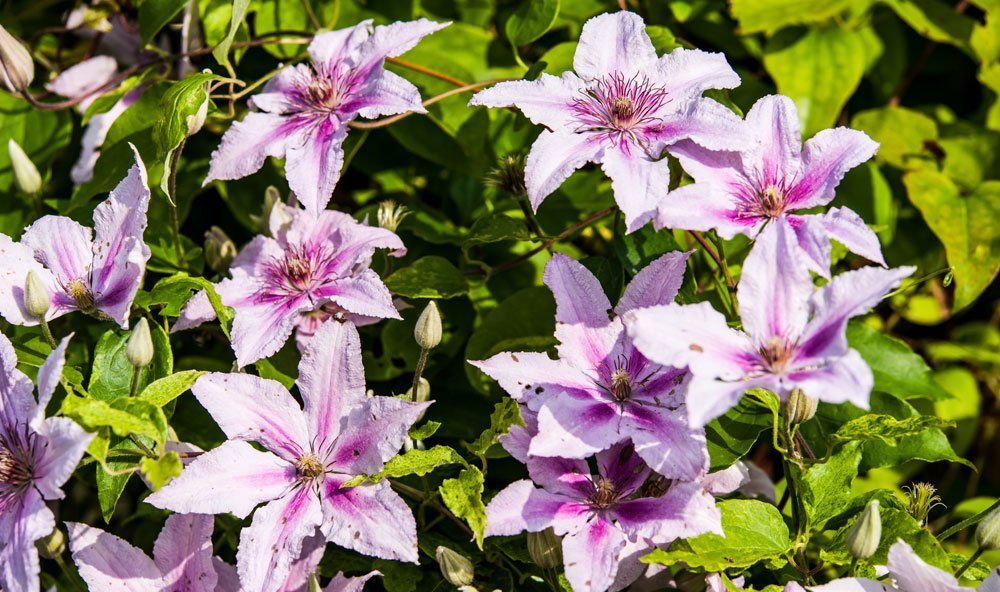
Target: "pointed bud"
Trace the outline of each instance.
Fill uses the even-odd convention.
[[[429,382],[426,378],[420,377],[417,387],[416,393],[414,393],[412,387],[407,391],[407,395],[410,400],[420,403],[430,401],[430,392],[431,390]]]
[[[881,537],[881,520],[878,500],[871,500],[859,518],[849,531],[847,535],[847,548],[853,557],[860,559],[866,559],[872,556],[878,548]]]
[[[994,508],[978,525],[975,533],[977,545],[982,549],[987,550],[996,550],[1000,549],[1000,508]]]
[[[551,527],[539,532],[529,532],[527,536],[527,543],[529,554],[536,565],[544,569],[553,569],[562,565],[562,554],[561,539],[555,533]]]
[[[34,75],[34,64],[30,53],[23,43],[0,26],[0,71],[3,77],[3,82],[10,92],[19,93],[27,88],[32,82]]]
[[[785,416],[788,423],[793,425],[803,423],[812,419],[815,415],[818,403],[816,399],[808,396],[800,388],[795,388],[789,395],[785,403]]]
[[[205,243],[204,252],[206,262],[213,271],[220,272],[227,270],[237,253],[237,248],[233,242],[219,226],[212,226],[205,234]]]
[[[430,301],[417,320],[414,332],[415,340],[420,347],[425,350],[429,350],[437,346],[440,342],[442,338],[442,324],[441,317],[436,302]]]
[[[51,295],[48,289],[36,272],[32,270],[28,272],[25,282],[24,295],[24,306],[26,311],[36,319],[43,319],[50,308],[51,300]]]
[[[154,353],[154,349],[147,319],[143,317],[136,324],[126,344],[126,357],[131,365],[135,368],[143,368],[151,363]]]
[[[37,540],[35,544],[39,554],[44,558],[49,559],[54,559],[62,555],[66,547],[66,540],[61,530],[57,527],[47,536]]]
[[[257,228],[259,234],[270,235],[270,217],[275,205],[281,201],[281,195],[277,188],[273,186],[268,186],[265,190],[264,199],[260,215],[249,215],[251,220]]]
[[[516,154],[504,156],[497,167],[490,172],[487,178],[486,184],[494,188],[503,190],[515,196],[525,196],[527,192],[525,184],[525,156]]]
[[[35,195],[41,190],[42,184],[42,179],[38,170],[34,164],[16,141],[11,138],[8,142],[8,149],[14,176],[15,183],[19,190],[28,195]]]
[[[453,550],[443,546],[438,546],[436,550],[436,559],[439,564],[444,579],[454,586],[459,587],[467,586],[471,585],[474,579],[474,569],[470,560]]]
[[[379,203],[377,215],[379,227],[395,233],[402,220],[409,214],[409,209],[393,200],[386,200]]]

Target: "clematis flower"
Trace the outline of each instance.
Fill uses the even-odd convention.
[[[905,541],[899,539],[890,547],[887,566],[891,582],[891,587],[882,582],[864,578],[842,578],[820,586],[810,586],[809,590],[815,592],[887,592],[891,590],[902,592],[972,592],[976,589],[961,586],[953,575],[924,562]],[[978,587],[978,592],[1000,592],[1000,570],[994,569],[990,576]]]
[[[242,367],[273,354],[280,349],[295,328],[302,335],[311,336],[319,324],[334,314],[351,321],[368,322],[383,318],[401,318],[392,301],[392,296],[378,275],[369,267],[376,248],[388,248],[395,257],[406,253],[405,248],[397,235],[387,230],[358,223],[346,213],[325,210],[315,216],[303,210],[278,204],[272,212],[270,219],[272,237],[258,235],[239,253],[230,266],[231,278],[222,280],[216,287],[222,302],[235,310],[231,340],[238,364]],[[174,330],[186,329],[216,317],[206,294],[195,295],[185,309]]]
[[[527,457],[530,479],[515,482],[496,495],[487,506],[486,536],[509,536],[525,531],[536,532],[552,527],[557,535],[564,536],[562,544],[566,576],[575,592],[601,592],[610,588],[622,589],[641,576],[644,567],[636,558],[648,553],[653,545],[708,532],[721,533],[721,517],[712,497],[696,483],[675,482],[661,495],[650,495],[644,486],[651,473],[629,444],[619,444],[596,455],[598,474],[592,475],[586,460],[577,459]],[[630,570],[630,577],[615,583],[620,569]],[[621,561],[630,556],[636,561]]]
[[[370,19],[352,27],[316,35],[308,49],[312,63],[286,67],[267,83],[263,91],[251,99],[253,110],[240,122],[233,124],[212,156],[209,173],[205,181],[239,179],[259,170],[268,156],[286,159],[286,174],[290,187],[312,215],[324,209],[340,176],[344,160],[342,145],[348,131],[348,124],[358,116],[370,119],[409,112],[425,113],[417,88],[405,79],[383,68],[385,58],[397,56],[411,49],[424,37],[450,24],[420,20],[373,27]]]
[[[836,188],[847,171],[872,157],[879,146],[863,132],[842,127],[821,131],[802,145],[796,108],[791,99],[783,96],[767,96],[758,100],[747,114],[748,133],[758,141],[739,153],[711,151],[691,141],[679,142],[671,151],[696,182],[677,189],[661,202],[655,223],[659,227],[705,230],[714,229],[725,239],[741,234],[754,238],[770,220],[783,219],[790,223],[810,268],[829,278],[831,238],[840,242],[853,252],[885,266],[878,238],[857,214],[848,208],[834,208],[823,214],[799,215],[790,212],[826,205],[834,198]]]
[[[627,313],[626,324],[637,348],[654,362],[688,368],[692,376],[688,391],[698,395],[688,399],[687,408],[691,425],[703,425],[735,405],[746,390],[764,388],[784,398],[795,388],[801,388],[809,397],[833,403],[849,401],[866,409],[873,384],[872,372],[858,352],[848,347],[845,334],[847,319],[866,312],[916,269],[912,267],[889,269],[868,267],[838,275],[817,291],[801,259],[792,228],[780,220],[763,231],[745,260],[737,296],[744,332],[729,328],[723,315],[714,310],[708,302],[682,306],[670,304]]]
[[[45,418],[45,410],[60,380],[69,337],[64,338],[38,370],[38,401],[33,395],[33,386],[29,378],[16,368],[17,360],[12,344],[5,336],[0,335],[0,588],[6,592],[39,592],[39,561],[35,541],[49,535],[55,527],[55,517],[44,501],[64,498],[61,487],[72,474],[93,436],[69,419],[59,417]]]
[[[584,458],[624,441],[631,441],[637,454],[655,471],[671,479],[693,480],[706,472],[709,460],[703,428],[688,426],[685,404],[687,373],[682,369],[656,363],[635,348],[620,316],[632,310],[672,302],[681,285],[688,253],[672,252],[660,257],[638,273],[626,289],[617,306],[613,309],[598,280],[584,266],[564,255],[556,254],[545,267],[544,280],[555,295],[558,360],[537,352],[505,352],[473,364],[496,380],[516,400],[537,417],[538,432],[530,441],[529,454],[536,456]]]
[[[384,481],[352,487],[340,487],[357,475],[376,473],[401,448],[410,427],[428,406],[389,397],[366,398],[359,337],[353,324],[331,321],[322,326],[307,347],[299,367],[298,387],[304,402],[304,410],[278,382],[250,375],[214,373],[201,377],[191,391],[231,439],[196,459],[180,476],[146,499],[151,505],[183,513],[231,513],[244,519],[260,504],[249,527],[242,530],[237,557],[239,578],[246,592],[274,592],[289,575],[293,560],[302,555],[304,540],[317,534],[336,544],[374,557],[417,562],[416,524],[409,506]],[[254,448],[249,442],[257,442],[265,451]]]
[[[598,163],[611,179],[615,198],[624,215],[629,233],[652,219],[658,200],[668,193],[669,165],[664,153],[674,143],[686,138],[710,150],[741,149],[746,143],[742,120],[727,108],[701,94],[709,88],[736,88],[740,80],[722,54],[680,49],[658,58],[639,15],[623,11],[595,16],[584,25],[574,59],[574,70],[557,77],[545,73],[536,81],[505,81],[476,94],[468,104],[492,107],[516,107],[535,124],[547,127],[532,146],[526,162],[525,185],[534,210],[576,170],[589,162]]]
[[[143,163],[134,148],[136,162],[122,181],[94,211],[94,232],[68,217],[47,215],[39,219],[25,230],[19,243],[5,235],[0,235],[0,314],[10,323],[21,325],[34,325],[39,322],[24,307],[24,287],[28,272],[34,271],[47,287],[52,300],[46,319],[50,320],[77,310],[114,322],[126,329],[132,303],[141,283],[150,251],[143,241],[150,192]]]

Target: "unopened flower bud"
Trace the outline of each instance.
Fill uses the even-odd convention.
[[[817,400],[808,396],[799,387],[792,390],[785,402],[785,415],[789,424],[799,424],[808,421],[814,417],[817,409]]]
[[[441,317],[436,302],[430,301],[417,320],[414,332],[415,340],[420,347],[425,350],[429,350],[435,347],[441,342],[442,336],[442,324]]]
[[[420,377],[415,394],[412,387],[408,389],[407,394],[410,400],[420,403],[429,401],[431,389],[429,381],[426,378]]]
[[[467,586],[471,585],[474,579],[474,570],[473,565],[469,559],[449,548],[442,546],[438,546],[436,550],[436,559],[439,564],[444,579],[454,586],[459,587]]]
[[[560,538],[555,533],[551,527],[538,532],[529,532],[527,536],[527,543],[529,554],[535,564],[544,569],[551,569],[556,568],[562,564],[562,550]]]
[[[1000,549],[1000,508],[994,508],[978,525],[975,533],[977,545],[980,549],[989,550],[996,550]]]
[[[48,289],[36,272],[32,270],[28,272],[25,282],[24,295],[24,306],[26,311],[36,319],[40,319],[44,318],[50,307],[51,301],[51,295]]]
[[[219,226],[212,226],[205,234],[205,259],[210,268],[217,272],[222,272],[228,269],[231,263],[237,254],[237,248],[233,242]]]
[[[34,75],[34,64],[30,53],[23,43],[6,31],[4,27],[0,25],[0,71],[3,77],[3,82],[10,92],[19,93],[27,88],[32,82]]]
[[[525,159],[523,155],[507,155],[502,158],[498,166],[490,172],[487,178],[487,185],[499,189],[503,190],[515,196],[522,196],[527,194],[525,183]]]
[[[270,235],[270,220],[271,214],[276,204],[282,201],[280,193],[274,186],[268,186],[265,190],[264,199],[260,215],[249,215],[250,219],[257,227],[259,233],[266,235]]]
[[[872,556],[878,548],[881,537],[881,520],[878,500],[871,500],[864,510],[859,518],[849,531],[847,535],[847,548],[853,557],[860,559],[866,559]]]
[[[150,331],[148,323],[145,318],[141,318],[136,324],[127,342],[125,351],[126,357],[131,365],[135,368],[143,368],[150,364],[153,358],[154,350]]]
[[[28,195],[35,195],[41,190],[42,184],[42,178],[37,168],[21,147],[12,137],[8,142],[8,149],[15,183],[19,190]]]
[[[47,536],[36,541],[36,545],[39,555],[47,559],[54,559],[60,556],[65,551],[66,545],[66,540],[61,530],[57,527]]]
[[[395,233],[402,220],[409,214],[409,209],[393,200],[387,200],[380,202],[378,207],[377,216],[379,227]]]

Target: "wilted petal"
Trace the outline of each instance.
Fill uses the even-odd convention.
[[[564,131],[552,132],[544,129],[533,144],[527,158],[525,170],[525,181],[529,198],[533,208],[537,210],[542,201],[553,192],[575,171],[588,162],[597,162],[603,154],[604,149],[599,135]]]
[[[311,438],[319,442],[332,441],[340,432],[341,422],[355,405],[361,404],[366,398],[365,376],[361,361],[362,355],[359,335],[353,324],[327,320],[316,332],[305,349],[299,367],[299,377],[297,383],[304,402],[304,411]]]
[[[174,514],[168,518],[156,541],[154,548],[154,561],[158,569],[163,575],[163,584],[168,589],[174,589],[185,592],[215,592],[218,577],[213,563],[212,533],[214,528],[214,517],[209,515],[193,514]]]
[[[578,125],[574,110],[574,101],[580,97],[585,87],[584,82],[571,72],[567,72],[558,77],[548,74],[543,74],[535,81],[520,80],[501,82],[487,89],[477,92],[469,102],[470,106],[484,106],[493,108],[516,107],[534,124],[543,125],[552,129],[560,129]]]
[[[323,527],[325,536],[331,542],[366,555],[386,559],[417,563],[418,557],[416,523],[410,508],[391,488],[388,481],[345,488],[339,486],[347,479],[329,478],[322,487]]]
[[[657,134],[657,139],[666,144],[672,144],[681,140],[687,139],[705,148],[712,150],[742,150],[752,145],[745,122],[732,111],[714,100],[705,98],[695,100],[689,109],[672,117],[664,122],[662,130]]]
[[[865,409],[869,408],[869,396],[873,387],[873,375],[871,369],[856,350],[850,349],[842,356],[827,360],[823,366],[811,367],[806,363],[807,369],[800,371],[793,371],[788,377],[789,382],[800,388],[810,397],[831,403],[850,402],[859,407]]]
[[[247,374],[229,373],[213,373],[200,377],[190,390],[231,440],[256,441],[288,462],[295,463],[310,447],[311,439],[302,409],[288,391],[279,382]]]
[[[658,57],[646,31],[645,24],[640,16],[633,12],[620,11],[598,15],[590,19],[584,24],[574,58],[574,69],[578,75],[587,80],[600,79],[612,73],[619,73],[628,78],[635,74],[645,72],[652,68]]]
[[[272,501],[255,512],[250,526],[242,530],[237,555],[237,567],[243,589],[247,592],[275,592],[281,588],[289,574],[293,562],[300,557],[304,539],[315,534],[323,521],[323,514],[319,499],[311,486],[301,486],[283,498]]]
[[[294,141],[287,144],[285,171],[290,188],[308,212],[314,215],[325,208],[340,177],[344,159],[342,144],[347,134],[347,126],[332,115],[315,122],[311,125],[300,130]]]
[[[602,170],[611,178],[615,199],[625,218],[627,233],[636,231],[653,217],[658,203],[669,192],[669,160],[665,158],[655,161],[648,158],[638,146],[632,146],[630,151],[620,149],[606,149],[601,161]]]
[[[678,48],[658,59],[655,70],[657,79],[661,82],[674,100],[685,101],[699,97],[706,89],[728,89],[737,87],[740,83],[739,77],[728,63],[724,53],[705,52],[697,49]]]
[[[86,432],[72,420],[62,417],[55,417],[43,420],[38,428],[38,434],[46,439],[46,447],[36,462],[34,487],[47,499],[60,499],[65,496],[60,488],[70,477],[80,461],[94,435]]]
[[[905,591],[963,592],[967,590],[959,585],[954,576],[924,562],[905,541],[899,539],[890,547],[887,565],[891,577],[899,589]]]
[[[842,127],[820,131],[812,138],[806,141],[803,149],[801,174],[789,197],[789,206],[796,209],[803,209],[825,204],[834,198],[836,188],[847,171],[870,159],[878,149],[879,145],[873,141],[863,132]]]
[[[626,543],[626,538],[623,532],[602,517],[597,516],[581,530],[566,536],[563,540],[563,550],[565,574],[575,592],[602,592],[608,589],[614,582],[618,567],[618,561]]]
[[[794,178],[799,172],[801,148],[801,131],[796,106],[790,98],[780,95],[768,95],[758,100],[747,114],[746,121],[751,133],[762,142],[757,149],[749,152],[755,157],[752,165],[764,179],[781,181]]]
[[[667,543],[675,539],[686,538],[710,532],[722,535],[721,514],[715,504],[715,498],[695,483],[675,482],[662,497],[654,498],[639,498],[621,503],[613,511],[620,527],[629,535],[651,538],[659,544]]]
[[[487,519],[486,536],[505,536],[514,535],[524,531],[538,532],[551,526],[560,535],[577,530],[584,524],[590,511],[587,505],[561,495],[557,495],[535,487],[530,480],[520,480],[510,485],[500,492],[491,500],[486,509]]]
[[[293,466],[273,454],[256,450],[247,442],[233,440],[225,442],[218,447],[198,457],[182,471],[181,475],[144,500],[156,507],[180,513],[194,513],[215,514],[229,512],[241,518],[246,517],[258,504],[276,499],[285,495],[296,481],[297,475]]]
[[[4,541],[0,548],[0,588],[6,592],[39,592],[39,561],[35,541],[50,534],[56,525],[54,516],[36,490],[29,488],[8,503],[0,516],[0,540]]]
[[[406,439],[408,432],[430,403],[414,403],[393,397],[375,396],[353,407],[344,419],[341,431],[325,459],[327,466],[339,472],[352,475],[377,473],[386,461],[396,455]],[[328,444],[320,441],[317,445]]]
[[[91,590],[120,590],[124,592],[158,592],[164,588],[165,583],[161,578],[161,571],[145,553],[118,537],[99,529],[81,523],[68,522],[69,546],[80,574]]]
[[[683,282],[687,259],[690,255],[691,251],[686,252],[674,251],[665,254],[651,262],[636,274],[626,287],[615,308],[616,314],[622,315],[629,311],[673,302]]]
[[[286,151],[286,142],[302,128],[310,125],[313,120],[309,118],[290,118],[262,112],[249,112],[242,121],[233,123],[224,135],[218,148],[213,152],[208,175],[203,184],[205,185],[214,180],[229,180],[242,178],[259,170],[267,157],[282,158]]]

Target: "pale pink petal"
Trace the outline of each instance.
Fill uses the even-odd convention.
[[[469,363],[479,369],[498,382],[500,386],[516,400],[530,399],[549,393],[559,393],[567,388],[578,389],[586,389],[593,386],[587,375],[562,360],[554,360],[544,353],[536,352],[502,352],[484,361],[469,361]]]
[[[829,237],[841,243],[852,252],[878,264],[886,266],[878,237],[859,215],[849,208],[832,208],[820,217],[820,222],[826,231]]]
[[[298,387],[304,402],[304,411],[309,430],[310,438],[318,442],[332,441],[340,432],[342,418],[346,418],[351,409],[365,401],[366,388],[359,334],[353,324],[327,320],[316,332],[304,350],[299,367]]]
[[[582,529],[576,532],[568,534],[563,540],[563,550],[565,574],[575,592],[604,592],[614,583],[618,567],[618,561],[626,543],[626,538],[623,532],[599,515]]]
[[[141,98],[145,90],[144,86],[140,85],[129,91],[106,112],[94,115],[89,119],[83,133],[81,141],[81,151],[77,160],[73,165],[70,172],[70,176],[76,186],[92,181],[94,168],[100,155],[100,150],[112,125],[129,107]]]
[[[189,299],[182,309],[179,316],[170,329],[170,333],[191,329],[205,323],[216,319],[216,314],[205,290],[200,290]]]
[[[235,313],[232,328],[232,343],[238,365],[243,367],[273,354],[279,350],[291,334],[299,314],[312,309],[313,305],[306,297],[293,297],[287,300],[280,296],[273,296],[265,294],[249,294],[239,300],[232,299],[229,293],[223,290],[225,282],[219,285],[220,295],[224,304],[233,307]],[[249,282],[234,277],[232,285]],[[257,287],[252,285],[241,285],[240,289]]]
[[[623,441],[596,454],[595,459],[599,475],[610,480],[615,485],[615,490],[625,497],[637,491],[647,480],[651,473],[641,457],[636,454],[631,442]]]
[[[190,390],[231,440],[255,441],[292,464],[296,462],[310,447],[311,439],[304,414],[300,406],[286,389],[279,382],[247,374],[229,373],[212,373],[200,377]]]
[[[765,219],[757,216],[745,215],[737,209],[733,199],[722,189],[717,186],[701,182],[683,186],[669,193],[659,204],[654,220],[654,226],[658,229],[666,228],[699,231],[716,230],[720,237],[728,240],[739,234],[754,236],[763,224]]]
[[[921,559],[905,541],[899,539],[890,547],[887,565],[891,577],[897,588],[904,591],[937,592],[965,592],[967,589],[960,586],[954,576],[928,564]]]
[[[779,219],[772,222],[758,236],[750,253],[745,259],[737,292],[740,316],[746,333],[760,345],[766,345],[771,338],[777,337],[793,343],[800,336],[808,320],[808,304],[815,287],[798,251],[797,241],[794,232],[788,224]]]
[[[802,263],[806,268],[829,280],[830,274],[831,256],[832,250],[828,234],[820,221],[820,215],[786,215],[784,219],[794,232],[802,259]]]
[[[60,499],[64,497],[61,487],[69,478],[79,463],[94,435],[86,432],[72,420],[62,417],[47,418],[39,425],[38,434],[44,438],[46,445],[36,462],[34,485],[46,499]]]
[[[594,486],[587,459],[571,459],[558,457],[526,456],[523,461],[527,466],[530,478],[547,492],[573,499],[584,500],[594,492]]]
[[[696,49],[678,48],[658,59],[655,70],[655,75],[674,100],[684,101],[699,97],[706,89],[729,89],[737,87],[740,83],[740,78],[728,63],[724,54],[708,52]]]
[[[392,300],[392,295],[378,274],[369,268],[365,268],[350,277],[340,278],[316,291],[316,297],[329,300],[345,311],[355,314],[370,317],[399,319],[401,317]]]
[[[627,286],[615,308],[616,314],[622,315],[629,311],[673,302],[683,282],[687,259],[692,251],[685,252],[673,251],[660,256],[637,273]]]
[[[214,592],[242,592],[238,574],[236,567],[225,562],[218,557],[213,557],[213,563],[217,576],[217,585]]]
[[[497,494],[488,504],[486,510],[487,517],[486,536],[510,536],[524,531],[537,532],[552,526],[558,535],[577,530],[583,526],[591,512],[589,506],[562,495],[557,495],[535,487],[531,480],[521,480],[513,483]]]
[[[704,474],[708,470],[709,460],[704,432],[698,428],[692,429],[687,424],[687,415],[684,409],[673,409],[662,407],[632,404],[626,407],[620,432],[630,437],[636,452],[652,470],[670,479],[692,480]]]
[[[360,404],[354,406],[342,421],[340,434],[330,448],[324,459],[327,468],[350,475],[377,473],[385,462],[397,454],[406,440],[409,429],[422,415],[430,403],[414,403],[393,397],[375,396]],[[326,442],[318,442],[317,446],[330,445]]]
[[[381,575],[381,572],[374,571],[362,576],[352,577],[344,576],[342,572],[338,572],[324,589],[324,592],[362,592],[366,583],[372,578]]]
[[[93,265],[90,284],[95,297],[95,306],[110,317],[123,328],[127,328],[128,318],[133,301],[142,281],[146,263],[152,254],[142,239],[147,222],[147,211],[150,195],[145,168],[137,150],[132,146],[135,162],[124,179],[112,190],[107,199],[97,206],[94,212],[95,236],[93,247]]]
[[[579,262],[561,253],[555,253],[545,267],[542,280],[552,292],[556,302],[556,319],[557,323],[580,324],[592,327],[602,327],[609,324],[612,306],[597,278]]]
[[[58,282],[51,272],[35,259],[33,249],[26,245],[15,242],[7,235],[0,233],[0,314],[10,323],[20,325],[35,325],[39,323],[24,307],[24,290],[27,274],[33,270],[50,291],[53,304],[46,316],[50,320],[66,312],[72,308],[55,306],[55,302],[69,303]]]
[[[399,495],[394,492],[387,481],[345,488],[339,487],[345,480],[329,478],[322,487],[323,525],[324,533],[329,541],[365,555],[387,559],[417,563],[418,555],[416,523],[411,510]]]
[[[887,592],[892,589],[888,587],[886,583],[864,578],[841,578],[823,585],[817,586],[811,586],[807,589],[811,592]],[[790,589],[787,586],[783,592],[800,592],[802,589],[800,585],[798,589]],[[916,588],[922,592],[923,588]]]
[[[626,438],[619,431],[619,413],[614,403],[596,400],[583,395],[575,396],[568,393],[551,397],[537,410],[539,435],[532,439],[528,454],[546,457],[559,456],[574,458],[583,458],[605,449]]]
[[[33,250],[35,258],[54,274],[59,283],[65,286],[76,280],[89,281],[88,273],[92,260],[92,231],[72,219],[61,216],[46,215],[36,221],[24,231],[20,243]]]
[[[56,348],[48,355],[38,371],[37,378],[38,405],[36,413],[31,423],[33,428],[37,430],[46,414],[46,409],[62,378],[62,373],[65,363],[65,353],[73,334],[62,338]]]
[[[315,534],[323,521],[323,513],[319,499],[311,486],[301,486],[285,497],[272,501],[255,512],[250,526],[242,530],[237,555],[237,567],[243,588],[248,592],[277,592],[283,585],[291,570],[292,564],[300,556],[304,539]]]
[[[698,481],[702,488],[710,494],[719,496],[729,494],[742,488],[751,483],[750,471],[747,465],[743,461],[738,461],[729,467],[709,474],[702,477]]]
[[[355,60],[362,43],[369,39],[373,28],[373,19],[366,19],[351,27],[317,34],[307,49],[313,63],[317,70],[323,73],[330,74],[336,71],[337,66],[344,60]]]
[[[421,18],[413,21],[395,22],[388,25],[380,25],[375,27],[371,35],[360,48],[359,55],[355,63],[357,67],[363,71],[380,66],[383,59],[387,57],[395,57],[401,55],[414,47],[425,37],[448,26],[450,22],[440,23]]]
[[[99,55],[84,60],[63,71],[54,79],[46,84],[46,90],[68,98],[75,98],[89,94],[108,84],[116,74],[118,66],[116,60],[110,56]],[[77,110],[83,114],[98,95],[94,94],[94,97],[86,99],[77,106]]]
[[[822,130],[805,142],[802,154],[802,166],[800,175],[789,197],[789,208],[804,209],[826,204],[834,198],[836,188],[847,171],[870,159],[880,147],[863,132],[842,127],[833,129]]]
[[[169,589],[175,589],[187,592],[215,592],[218,577],[213,563],[212,533],[214,528],[214,517],[209,515],[193,514],[174,514],[168,518],[155,543],[154,550],[154,561],[163,577],[164,585]]]
[[[668,193],[670,175],[668,158],[663,158],[657,161],[651,160],[636,146],[632,146],[630,150],[606,149],[601,161],[602,170],[612,179],[612,186],[616,202],[624,215],[627,234],[636,231],[655,216],[657,206]]]
[[[299,557],[291,565],[289,574],[277,592],[303,592],[308,583],[309,578],[317,569],[325,551],[326,545],[325,537],[317,530],[314,534],[303,540],[302,547]]]
[[[689,385],[689,393],[697,393],[688,397],[686,406],[689,425],[698,426],[705,426],[712,420],[722,415],[737,404],[744,393],[755,388],[763,388],[778,391],[778,381],[772,377],[765,377],[754,379],[719,380],[709,375],[694,374]]]
[[[225,442],[218,447],[200,456],[183,470],[181,475],[156,492],[147,497],[145,501],[156,507],[182,513],[199,513],[208,514],[231,513],[241,518],[246,517],[257,505],[284,496],[298,479],[294,466],[271,453],[258,451],[246,442],[233,440]]]
[[[722,535],[721,513],[715,505],[715,498],[695,483],[674,482],[663,496],[656,498],[639,498],[621,503],[613,511],[620,527],[629,535],[650,538],[661,544],[680,538],[687,538],[710,532]]]
[[[623,350],[624,331],[621,320],[616,318],[603,326],[589,326],[582,324],[557,323],[554,335],[560,342],[557,346],[557,350],[562,360],[575,367],[580,373],[583,380],[590,382],[590,388],[594,388],[593,381],[599,378],[599,368],[605,368],[614,361]]]
[[[544,199],[558,188],[573,172],[589,162],[597,162],[604,153],[600,134],[575,133],[564,131],[551,132],[545,129],[533,144],[527,158],[525,170],[525,182],[532,207],[536,210]]]
[[[281,158],[285,156],[286,142],[302,128],[310,126],[315,118],[306,117],[292,118],[261,112],[249,112],[242,121],[233,123],[223,137],[220,145],[212,154],[209,172],[203,184],[207,185],[210,181],[239,179],[255,172],[260,169],[267,157]]]
[[[994,568],[990,575],[980,586],[977,590],[977,592],[1000,592],[1000,568]]]
[[[534,124],[546,126],[551,129],[561,129],[578,125],[574,110],[574,102],[583,95],[585,83],[570,71],[559,77],[544,73],[535,81],[520,80],[501,82],[491,87],[476,93],[469,102],[469,106],[484,106],[493,108],[516,107]]]
[[[347,126],[332,115],[316,121],[310,126],[300,130],[294,142],[287,143],[285,171],[289,186],[309,213],[314,215],[325,208],[340,177],[344,159],[342,144],[347,134]]]
[[[825,364],[818,367],[806,365],[802,371],[791,371],[788,376],[788,381],[793,383],[807,395],[813,398],[835,404],[845,402],[850,402],[863,409],[869,408],[869,398],[874,382],[872,371],[856,350],[850,349],[842,356],[827,360]]]
[[[392,72],[385,70],[380,73],[379,78],[371,83],[364,94],[350,101],[341,107],[346,112],[357,111],[363,118],[374,119],[384,116],[389,116],[409,112],[426,113],[417,87],[404,78]]]
[[[750,147],[753,143],[746,127],[746,123],[732,111],[714,100],[703,98],[694,101],[689,108],[665,121],[662,128],[657,135],[657,139],[666,144],[672,144],[681,140],[687,139],[705,148],[712,150],[740,150]]]
[[[68,522],[69,546],[80,574],[91,590],[123,592],[159,592],[168,584],[161,579],[161,571],[145,553],[118,537],[102,530],[81,523]]]
[[[38,408],[33,393],[34,387],[29,378],[17,369],[18,359],[12,343],[6,336],[0,333],[0,424],[8,426],[16,426],[32,423],[38,414]]]
[[[760,147],[748,152],[754,156],[752,164],[753,168],[758,171],[762,179],[780,182],[792,179],[799,172],[801,148],[801,131],[796,106],[790,98],[780,95],[768,95],[758,100],[747,114],[746,120],[750,133],[761,140]]]
[[[306,64],[300,64],[284,68],[268,81],[261,92],[252,96],[249,101],[250,107],[275,115],[285,115],[308,110],[308,104],[303,95],[302,89],[307,88],[314,80],[315,74]]]
[[[4,542],[0,547],[0,588],[6,592],[39,592],[39,560],[35,541],[50,534],[56,525],[54,516],[36,490],[29,488],[5,506],[0,514],[0,538]]]
[[[657,59],[656,52],[646,32],[645,25],[641,17],[636,13],[627,11],[611,12],[591,18],[584,24],[574,58],[574,69],[578,75],[587,80],[600,79],[612,73],[619,73],[629,78],[633,75],[645,72],[653,68]]]

